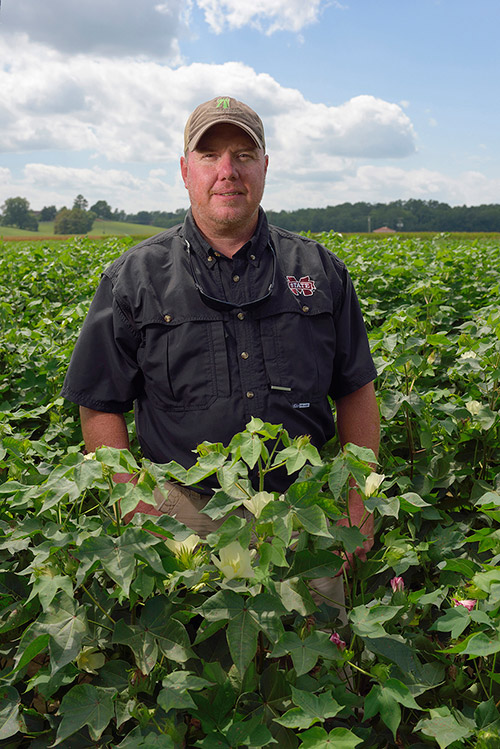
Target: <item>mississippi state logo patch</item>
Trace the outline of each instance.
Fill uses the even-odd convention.
[[[299,296],[301,293],[305,296],[312,296],[316,288],[315,282],[308,275],[304,276],[297,280],[295,276],[286,276],[287,280],[288,286],[294,295]]]

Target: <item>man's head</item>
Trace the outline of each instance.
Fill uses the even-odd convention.
[[[244,103],[230,97],[216,97],[211,100],[201,104],[191,113],[186,123],[184,134],[184,152],[186,156],[189,151],[194,150],[203,134],[214,125],[221,123],[229,123],[237,126],[246,132],[252,139],[258,147],[265,151],[265,140],[263,123],[257,113]]]
[[[181,159],[181,173],[189,194],[193,216],[199,228],[211,242],[221,236],[244,242],[251,237],[257,224],[259,207],[263,192],[268,161],[264,151],[265,145],[263,125],[258,115],[246,105],[229,97],[219,97],[197,107],[187,121],[185,132],[185,154]]]

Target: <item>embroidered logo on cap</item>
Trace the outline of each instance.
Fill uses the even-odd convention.
[[[295,276],[286,276],[287,280],[288,286],[292,293],[297,296],[301,294],[305,296],[311,296],[316,289],[315,281],[311,279],[309,275],[301,277],[298,281]]]
[[[217,100],[216,108],[219,108],[226,109],[230,108],[230,97],[219,97]]]

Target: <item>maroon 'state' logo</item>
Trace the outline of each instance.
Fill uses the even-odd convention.
[[[286,276],[287,280],[289,289],[297,296],[301,294],[305,296],[311,296],[316,289],[315,283],[309,275],[301,277],[298,281],[294,276]]]

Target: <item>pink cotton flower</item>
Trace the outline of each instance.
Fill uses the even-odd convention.
[[[464,599],[460,600],[452,597],[452,601],[455,607],[460,606],[462,606],[466,608],[469,612],[473,610],[477,601],[475,600],[477,599]]]
[[[344,650],[346,646],[346,642],[342,640],[337,632],[335,632],[330,636],[330,641],[334,643],[340,650]]]
[[[390,580],[390,584],[394,593],[403,591],[405,586],[403,578],[400,576],[395,576]]]

